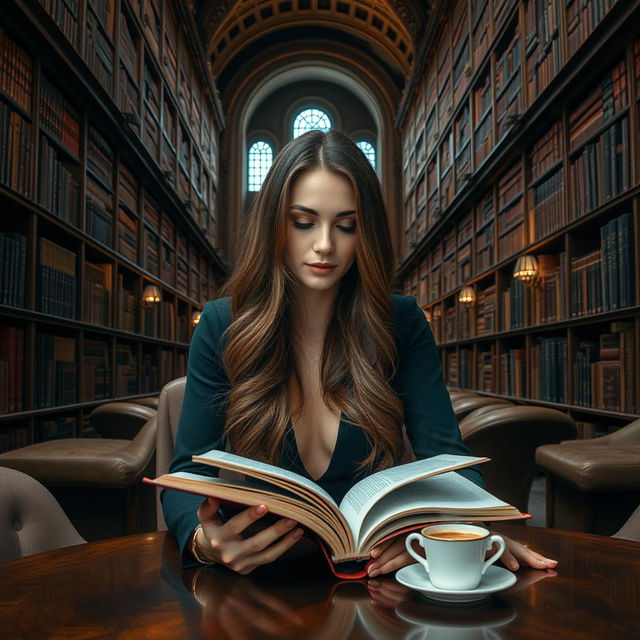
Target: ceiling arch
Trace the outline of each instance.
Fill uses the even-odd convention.
[[[212,0],[201,0],[197,9],[197,21],[201,28],[213,76],[218,78],[229,64],[248,47],[266,37],[272,36],[287,38],[286,30],[294,28],[322,28],[336,32],[328,41],[342,36],[357,40],[364,46],[374,46],[388,62],[388,68],[393,75],[407,77],[410,73],[416,44],[426,21],[427,3],[423,0],[223,0],[216,2]]]

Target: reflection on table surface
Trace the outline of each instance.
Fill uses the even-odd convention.
[[[329,640],[368,638],[402,640],[492,640],[516,638],[640,638],[640,543],[509,524],[493,527],[560,561],[556,571],[519,570],[517,584],[476,604],[445,604],[432,601],[399,584],[391,575],[370,580],[336,581],[319,555],[300,561],[261,568],[244,577],[222,567],[181,571],[175,541],[165,533],[134,536],[63,549],[0,565],[0,638],[229,638],[235,640],[254,638]]]

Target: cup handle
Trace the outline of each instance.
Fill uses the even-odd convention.
[[[414,540],[418,541],[419,544],[423,549],[424,547],[423,541],[424,539],[422,535],[416,532],[409,534],[405,540],[406,549],[411,556],[423,565],[427,572],[429,572],[428,562],[427,562],[426,558],[416,553],[413,549],[411,545],[411,541]]]
[[[497,542],[500,548],[488,559],[484,563],[482,570],[482,574],[483,576],[487,568],[499,559],[505,550],[506,546],[504,540],[501,536],[493,534],[489,537],[487,543],[487,548],[489,549],[493,546],[493,542]]]

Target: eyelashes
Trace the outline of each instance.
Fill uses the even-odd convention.
[[[294,227],[298,229],[305,230],[309,229],[314,223],[304,223],[293,221]],[[356,229],[355,225],[348,227],[338,225],[337,228],[346,233],[351,234],[355,233]]]

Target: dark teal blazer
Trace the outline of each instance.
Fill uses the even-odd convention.
[[[443,379],[438,352],[429,324],[414,297],[393,294],[392,299],[393,321],[392,331],[398,349],[399,367],[390,383],[404,404],[404,424],[416,458],[421,459],[444,453],[470,455],[462,441],[458,426]],[[229,382],[221,362],[221,356],[224,346],[219,338],[231,322],[231,299],[227,297],[206,303],[199,322],[193,334],[189,351],[186,389],[175,442],[175,456],[169,471],[184,471],[216,476],[217,469],[192,462],[191,456],[213,449],[224,449],[223,430],[225,415],[221,402],[212,402],[212,396],[224,397],[229,389]],[[345,421],[341,415],[335,449],[327,470],[316,482],[339,502],[350,487],[362,477],[355,468],[371,451],[361,430]],[[184,567],[197,565],[185,547],[198,521],[196,513],[202,497],[172,490],[163,490],[161,498],[167,527],[179,543]],[[289,429],[283,443],[281,466],[310,478],[300,458],[293,430]],[[475,466],[457,471],[480,485],[484,485],[480,470]]]

